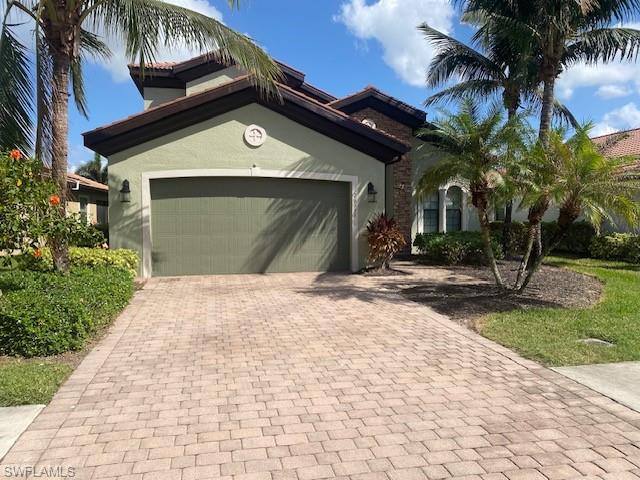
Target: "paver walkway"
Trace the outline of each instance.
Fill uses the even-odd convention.
[[[111,331],[89,355],[6,457],[3,463],[67,468],[73,467],[76,479],[109,478],[138,480],[247,479],[299,479],[340,478],[357,480],[442,478],[500,480],[593,478],[619,480],[640,478],[640,415],[550,370],[541,367],[394,293],[396,284],[416,282],[416,276],[375,279],[358,276],[285,274],[154,279],[138,294]]]

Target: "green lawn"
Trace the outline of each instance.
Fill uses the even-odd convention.
[[[73,368],[65,362],[53,360],[5,358],[0,360],[0,407],[30,404],[44,404],[48,403],[61,384],[65,381]]]
[[[550,366],[573,365],[640,360],[640,266],[608,261],[554,257],[548,263],[573,269],[580,272],[596,276],[605,284],[602,302],[591,308],[583,309],[537,309],[494,314],[484,319],[480,328],[483,335],[519,352],[524,356]],[[613,347],[581,344],[577,341],[584,338],[598,338],[614,343]]]

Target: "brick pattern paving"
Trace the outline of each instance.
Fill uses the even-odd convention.
[[[583,478],[621,480],[640,478],[640,415],[551,371],[541,367],[394,293],[398,283],[416,282],[416,276],[375,279],[358,276],[285,274],[154,279],[139,293],[108,334],[89,355],[4,459],[1,472],[7,476],[6,465],[73,466],[77,479],[182,480],[223,478],[242,480],[307,480],[329,478],[364,480],[462,479],[469,480],[553,480]]]

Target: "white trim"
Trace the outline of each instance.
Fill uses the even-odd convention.
[[[141,176],[141,204],[142,226],[142,276],[146,278],[152,276],[152,266],[151,203],[150,180],[155,179],[205,177],[249,177],[272,178],[286,178],[346,182],[350,185],[351,199],[351,233],[350,238],[351,270],[354,272],[358,270],[358,211],[359,197],[357,176],[315,172],[309,172],[282,170],[264,170],[254,166],[250,168],[230,169],[205,169],[171,170],[148,172],[143,172]]]

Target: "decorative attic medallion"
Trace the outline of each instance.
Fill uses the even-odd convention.
[[[366,118],[362,120],[362,122],[363,124],[373,129],[376,129],[376,123],[372,120],[368,118]]]
[[[264,144],[267,138],[267,134],[264,128],[254,124],[247,127],[244,133],[244,138],[248,145],[255,147],[258,147]]]

